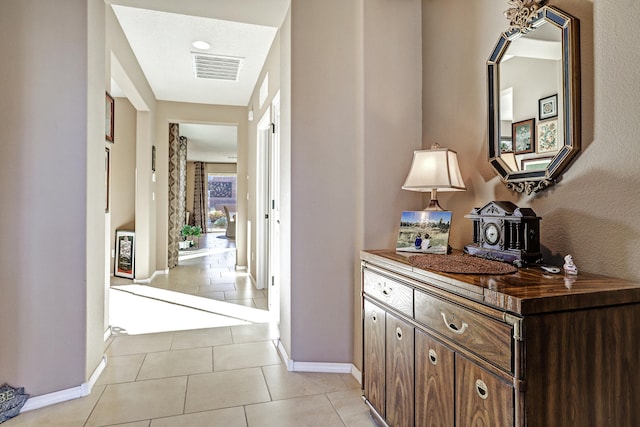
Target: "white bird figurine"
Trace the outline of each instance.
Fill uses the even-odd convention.
[[[578,269],[576,265],[574,264],[572,256],[569,254],[564,257],[565,262],[563,266],[564,271],[568,274],[575,275],[579,274],[578,273]]]

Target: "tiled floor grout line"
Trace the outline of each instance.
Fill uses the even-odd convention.
[[[182,413],[183,415],[186,414],[186,410],[187,398],[189,387],[190,375],[187,375],[186,383],[185,388],[183,406]]]
[[[94,412],[100,401],[100,400],[106,391],[108,385],[104,385],[104,386],[100,394],[96,400],[85,420],[83,424],[83,427],[85,427]]]
[[[269,395],[269,401],[272,402],[274,401],[270,386],[269,387],[269,383],[267,380],[264,370],[265,367],[264,366],[260,366],[260,370],[262,374],[263,379],[265,383],[266,388]]]

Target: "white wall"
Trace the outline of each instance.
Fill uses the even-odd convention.
[[[281,251],[280,258],[280,271],[281,275],[280,288],[280,339],[285,348],[290,352],[291,346],[291,219],[292,215],[291,206],[291,112],[291,65],[292,61],[291,54],[291,12],[290,8],[279,31],[280,45],[280,118],[281,122],[280,131],[280,165],[281,169],[280,182],[280,199],[281,203],[280,216],[280,247]]]
[[[130,224],[135,221],[135,179],[136,157],[136,129],[137,113],[127,98],[115,98],[115,111],[118,118],[115,122],[114,143],[110,144],[111,154],[111,185],[110,216],[111,220],[109,241],[110,245],[110,253],[115,250],[115,231]],[[110,275],[114,274],[114,258],[110,256]]]
[[[580,19],[582,94],[582,151],[557,185],[535,196],[518,195],[507,190],[487,162],[486,61],[500,34],[508,25],[502,14],[505,4],[488,0],[469,2],[462,0],[423,1],[424,59],[424,146],[435,140],[446,142],[457,151],[468,192],[446,195],[445,205],[454,210],[452,245],[459,248],[470,242],[472,230],[470,221],[462,217],[473,208],[494,200],[510,200],[520,206],[531,207],[541,218],[541,241],[546,261],[561,264],[563,255],[571,252],[580,270],[640,280],[640,264],[635,261],[640,249],[640,226],[632,213],[640,210],[640,200],[637,196],[640,172],[637,160],[640,156],[636,135],[640,85],[640,57],[635,33],[629,30],[640,17],[640,2],[609,2],[605,4],[586,0],[558,0],[552,4]],[[441,34],[447,34],[447,43],[440,43]],[[451,31],[452,28],[465,28],[465,31]]]
[[[86,100],[86,167],[85,171],[86,191],[85,213],[86,217],[86,265],[85,269],[86,303],[83,309],[86,330],[85,341],[86,354],[84,367],[85,379],[89,379],[103,359],[104,335],[108,328],[107,322],[106,301],[107,288],[105,267],[107,254],[105,202],[106,198],[104,157],[105,131],[105,63],[104,59],[105,39],[105,10],[103,2],[99,0],[85,0],[86,10],[86,62],[87,95]],[[52,84],[58,83],[53,79]]]
[[[103,351],[104,239],[104,203],[103,174],[89,175],[91,170],[104,170],[104,104],[103,19],[103,8],[94,1],[78,0],[55,2],[40,0],[27,0],[18,2],[3,2],[0,17],[0,53],[5,59],[1,84],[0,111],[3,133],[0,149],[0,196],[3,202],[0,230],[0,308],[0,381],[26,387],[28,394],[37,395],[79,386],[97,366]]]
[[[135,109],[135,166],[136,178],[129,182],[130,187],[135,189],[135,212],[136,240],[135,279],[147,279],[156,271],[156,209],[154,197],[157,190],[156,183],[152,181],[151,160],[152,147],[155,143],[155,115],[156,101],[153,93],[134,55],[110,5],[105,5],[106,40],[105,55],[107,89],[111,88],[111,80],[115,81],[120,89]],[[115,114],[116,128],[120,119],[117,110]]]
[[[354,325],[361,324],[361,312],[359,251],[363,249],[394,248],[397,241],[401,211],[423,210],[420,193],[401,190],[412,160],[414,150],[420,149],[422,136],[422,93],[421,0],[398,2],[364,0],[363,27],[363,107],[362,128],[363,138],[359,162],[362,166],[359,214],[356,218],[356,223],[361,229],[355,254],[354,287]],[[355,328],[353,342],[356,367],[361,368],[362,337],[360,328]]]
[[[272,114],[270,108],[274,97],[281,87],[280,73],[282,60],[280,52],[282,40],[281,32],[278,32],[260,73],[248,105],[248,109],[254,112],[254,119],[248,123],[247,180],[248,201],[247,208],[247,218],[250,222],[252,228],[249,234],[251,238],[250,244],[253,254],[249,253],[247,255],[249,270],[255,278],[257,252],[258,248],[256,240],[258,234],[256,227],[259,221],[257,217],[256,206],[258,200],[257,183],[257,154],[258,150],[257,127],[259,122],[268,111]],[[268,94],[261,106],[259,100],[260,89],[268,74]]]
[[[354,359],[354,311],[358,310],[354,282],[358,275],[358,252],[366,246],[390,247],[395,241],[401,211],[419,207],[419,198],[400,189],[410,163],[413,149],[419,147],[421,130],[420,99],[421,72],[420,39],[420,2],[361,1],[347,2],[336,0],[314,3],[293,0],[291,10],[291,215],[291,357],[298,361],[350,362]]]

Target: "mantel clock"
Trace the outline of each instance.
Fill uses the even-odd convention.
[[[475,256],[511,263],[518,266],[541,263],[542,257],[540,250],[539,233],[540,229],[539,224],[540,219],[531,208],[520,208],[508,201],[493,201],[481,208],[475,208],[465,217],[473,220],[473,243],[465,246],[465,252]]]

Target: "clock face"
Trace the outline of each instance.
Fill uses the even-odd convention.
[[[485,225],[483,230],[484,236],[484,240],[490,245],[495,245],[499,242],[500,238],[500,231],[497,225],[493,223],[489,223]]]

